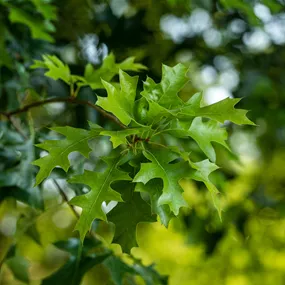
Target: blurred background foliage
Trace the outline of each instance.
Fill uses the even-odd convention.
[[[183,181],[182,185],[191,210],[182,212],[179,218],[173,219],[168,230],[159,224],[140,224],[138,228],[139,248],[132,248],[132,256],[121,255],[119,246],[109,244],[114,231],[110,225],[97,221],[93,225],[96,236],[86,240],[79,269],[84,284],[166,284],[166,274],[170,284],[224,284],[228,285],[285,284],[285,174],[283,169],[285,161],[285,0],[167,0],[163,1],[145,0],[134,1],[126,0],[94,1],[90,0],[0,0],[0,111],[10,111],[48,97],[65,97],[70,93],[65,83],[44,77],[43,72],[29,69],[34,59],[38,59],[44,54],[55,54],[70,66],[72,73],[82,75],[87,62],[98,68],[105,57],[112,51],[119,62],[132,55],[150,69],[138,75],[144,80],[147,74],[158,79],[161,74],[161,63],[172,65],[181,62],[188,66],[190,82],[181,93],[182,98],[188,98],[198,91],[203,91],[205,103],[213,103],[228,97],[244,97],[238,107],[251,110],[248,117],[259,126],[253,127],[227,126],[231,134],[230,141],[234,154],[229,153],[217,146],[219,170],[210,176],[222,192],[223,222],[220,221],[202,184]],[[86,190],[66,183],[66,175],[59,168],[54,171],[52,177],[36,188],[32,188],[37,169],[30,164],[36,157],[45,154],[34,147],[34,143],[58,137],[48,127],[58,125],[78,127],[87,127],[87,120],[109,127],[110,122],[88,107],[53,103],[36,108],[8,119],[1,115],[0,144],[0,285],[35,284],[72,284],[68,278],[74,270],[78,240],[73,228],[77,217],[65,201]],[[71,154],[72,167],[67,175],[98,164],[97,156],[111,151],[109,141],[103,138],[92,142],[93,153],[88,161],[76,153]],[[105,93],[100,89],[93,91],[87,87],[80,90],[79,98],[94,102],[97,94]],[[193,153],[199,157],[204,155],[193,146]],[[105,205],[108,212],[113,205]]]

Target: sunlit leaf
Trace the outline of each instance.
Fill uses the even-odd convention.
[[[80,84],[81,85],[89,85],[93,89],[105,88],[101,80],[107,81],[107,82],[111,81],[113,77],[117,74],[119,74],[119,70],[130,71],[139,71],[147,68],[145,66],[139,63],[134,63],[134,57],[130,57],[120,63],[116,63],[114,54],[110,53],[103,61],[102,66],[96,69],[91,63],[87,64],[85,70],[84,74],[84,78]]]
[[[134,105],[136,94],[136,90],[138,78],[137,76],[133,77],[130,76],[126,73],[120,70],[119,74],[120,78],[120,82],[121,90],[117,90],[113,85],[105,81],[102,82],[108,93],[108,97],[98,97],[97,105],[101,107],[105,110],[114,114],[123,124],[128,125],[134,118]]]

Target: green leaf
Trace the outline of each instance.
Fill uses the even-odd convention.
[[[32,139],[23,142],[22,139],[17,142],[16,136],[18,133],[7,128],[4,123],[0,123],[0,128],[3,132],[0,142],[0,166],[2,170],[0,172],[0,202],[8,197],[12,197],[31,206],[39,209],[43,209],[43,204],[41,192],[38,188],[33,188],[33,182],[35,175],[34,167],[30,163],[35,159],[34,154],[34,143]]]
[[[114,149],[123,144],[126,145],[127,143],[127,138],[128,136],[137,134],[142,133],[144,129],[142,128],[133,128],[131,129],[127,129],[116,131],[107,130],[100,133],[100,135],[109,136],[110,136],[110,141],[112,142],[113,146]]]
[[[90,63],[86,65],[84,75],[84,79],[80,85],[89,85],[93,89],[105,88],[101,80],[102,79],[105,81],[110,82],[115,75],[118,74],[120,69],[125,71],[129,70],[130,71],[139,71],[147,68],[143,65],[138,63],[134,63],[134,57],[127,58],[127,59],[120,63],[116,63],[114,54],[110,53],[104,60],[101,66],[97,69],[93,67]]]
[[[146,285],[167,285],[167,278],[163,276],[160,276],[158,272],[154,270],[152,265],[148,266],[144,266],[139,260],[135,260],[134,265],[129,265],[125,263],[119,258],[115,256],[110,256],[104,261],[104,265],[108,268],[114,283],[116,285],[131,284],[127,282],[129,276],[140,275],[144,281]],[[136,283],[130,283],[133,284],[138,284]]]
[[[242,99],[237,99],[227,98],[218,102],[214,104],[203,107],[201,107],[202,93],[197,93],[189,99],[189,101],[182,107],[176,110],[175,111],[178,117],[182,119],[186,119],[190,117],[200,116],[215,120],[223,124],[227,120],[239,125],[245,124],[256,125],[246,117],[247,110],[235,109],[234,106]]]
[[[132,77],[126,73],[121,70],[119,72],[121,91],[117,90],[113,85],[103,80],[101,80],[108,93],[108,97],[98,97],[98,100],[96,104],[105,110],[112,113],[125,125],[129,125],[132,120],[134,120],[134,105],[136,94],[136,89],[138,80],[138,76]]]
[[[86,234],[89,230],[94,219],[100,219],[106,221],[106,216],[101,207],[104,201],[116,201],[121,202],[123,201],[120,194],[112,189],[111,185],[114,181],[127,180],[131,179],[127,173],[122,171],[117,168],[120,158],[116,157],[117,158],[105,158],[104,160],[108,165],[107,169],[103,172],[96,172],[85,170],[83,174],[72,177],[69,181],[71,183],[79,183],[87,185],[92,189],[86,194],[74,197],[70,202],[73,206],[74,205],[78,206],[82,208],[82,212],[80,217],[74,229],[79,231],[81,241],[83,241]]]
[[[31,31],[32,37],[36,39],[41,39],[50,42],[54,42],[54,40],[50,35],[49,33],[54,31],[54,26],[49,22],[39,20],[35,18],[31,15],[22,10],[8,4],[9,10],[10,8],[9,18],[12,23],[19,23],[27,25]]]
[[[248,20],[251,24],[252,25],[257,26],[255,25],[260,25],[261,23],[260,19],[258,18],[254,12],[253,5],[250,3],[246,1],[238,0],[220,0],[221,4],[226,8],[231,9],[235,9],[240,12],[247,16]]]
[[[34,64],[30,67],[34,69],[39,68],[49,69],[48,70],[45,74],[47,76],[55,80],[61,79],[62,80],[68,84],[72,83],[72,79],[69,67],[65,64],[57,57],[54,55],[43,55],[43,61],[36,60],[35,59]]]
[[[277,13],[281,11],[284,7],[282,4],[274,0],[262,0],[262,3],[270,8],[270,9],[273,13]]]
[[[103,61],[103,65],[96,70],[90,63],[86,65],[84,75],[84,77],[76,75],[71,75],[69,67],[54,55],[43,55],[43,61],[35,60],[31,68],[43,68],[48,70],[45,75],[55,80],[61,79],[68,84],[72,84],[75,83],[79,86],[89,86],[93,89],[97,89],[105,87],[102,80],[109,82],[117,74],[119,74],[119,70],[125,70],[138,71],[145,68],[144,66],[138,63],[134,63],[134,57],[129,58],[124,61],[120,63],[116,64],[114,55],[111,52]]]
[[[219,197],[220,193],[214,184],[210,181],[209,176],[211,173],[219,168],[216,164],[212,163],[208,160],[204,160],[199,162],[194,163],[189,160],[191,167],[196,170],[189,176],[187,178],[193,179],[197,181],[203,182],[209,191],[210,191],[214,205],[218,212],[220,219],[221,217],[221,207]]]
[[[125,278],[127,274],[132,275],[136,274],[135,273],[135,270],[129,265],[128,265],[125,263],[119,258],[115,256],[110,256],[104,261],[104,265],[108,268],[113,282],[114,282],[115,285],[121,285],[125,284],[124,281]]]
[[[182,64],[177,64],[176,66],[172,67],[167,66],[163,64],[162,71],[162,78],[160,83],[156,84],[151,78],[147,78],[146,82],[144,82],[144,89],[141,93],[142,96],[146,98],[150,102],[156,102],[160,105],[168,108],[171,106],[176,106],[182,103],[182,100],[176,95],[189,80],[186,76],[187,68]]]
[[[182,190],[178,182],[181,178],[192,179],[203,182],[210,192],[216,209],[217,209],[220,217],[221,217],[221,209],[219,199],[219,192],[215,185],[210,181],[209,177],[210,173],[218,169],[218,166],[208,160],[204,160],[200,162],[194,163],[189,159],[189,155],[185,153],[181,153],[177,148],[170,148],[167,150],[147,151],[143,154],[153,163],[142,163],[140,170],[134,178],[134,182],[141,182],[145,184],[152,179],[157,178],[161,178],[163,182],[162,194],[155,203],[156,206],[160,206],[165,204],[169,205],[170,210],[176,215],[178,215],[179,207],[188,206],[182,196]],[[188,166],[184,162],[170,163],[177,157],[177,153],[182,158],[188,162]]]
[[[8,52],[6,48],[5,39],[6,39],[6,35],[8,32],[3,22],[1,20],[0,22],[0,55],[1,53],[0,60],[0,68],[1,66],[5,66],[8,68],[12,69],[12,63],[13,65],[12,59]]]
[[[30,264],[29,263],[27,259],[22,256],[18,255],[8,259],[5,263],[6,263],[12,272],[16,279],[26,283],[29,283],[29,272],[28,272]]]
[[[152,179],[147,183],[145,184],[141,183],[137,183],[136,186],[135,191],[148,193],[151,203],[151,207],[152,213],[158,215],[160,218],[161,223],[167,228],[170,221],[173,216],[168,205],[159,205],[158,202],[159,198],[162,194],[162,190],[163,186],[160,180],[158,179]]]
[[[108,213],[108,221],[112,222],[116,227],[115,233],[114,237],[113,242],[121,245],[123,252],[130,253],[132,247],[137,247],[136,234],[136,228],[138,223],[143,222],[155,222],[156,220],[152,215],[150,206],[142,199],[139,193],[133,192],[134,185],[129,184],[124,186],[120,184],[120,188],[124,203],[120,203],[113,209]]]
[[[68,155],[73,152],[76,151],[80,152],[83,156],[88,157],[89,153],[91,149],[88,144],[88,141],[98,136],[100,132],[100,129],[93,129],[89,131],[83,129],[68,127],[55,127],[50,129],[65,136],[66,138],[62,140],[49,140],[37,145],[36,146],[49,152],[49,154],[33,162],[33,164],[39,166],[40,169],[36,177],[36,181],[35,185],[40,184],[43,180],[49,176],[51,172],[56,166],[60,166],[62,168],[67,172],[70,166]]]
[[[221,128],[220,124],[217,122],[211,120],[206,122],[202,122],[202,118],[198,117],[196,117],[193,121],[189,129],[189,135],[197,142],[199,146],[202,150],[210,159],[210,160],[215,161],[216,159],[216,154],[211,142],[216,142],[222,145],[226,148],[229,149],[229,148],[226,142],[227,138],[227,132],[225,128]]]
[[[135,101],[134,112],[136,121],[142,124],[146,124],[148,121],[148,105],[149,105],[147,101],[144,97],[141,97],[141,98]]]
[[[147,122],[150,124],[159,124],[159,123],[163,117],[170,118],[175,117],[169,110],[163,107],[156,102],[149,102],[149,106],[147,114]]]
[[[89,252],[99,244],[97,244],[88,240],[85,241],[84,244],[81,257],[77,255],[80,245],[80,241],[74,238],[70,238],[68,241],[64,241],[55,243],[55,245],[62,250],[66,251],[70,254],[69,258],[65,264],[57,271],[43,280],[42,285],[60,285],[65,284],[80,285],[85,273],[89,271],[93,267],[98,264],[103,263],[105,259],[109,257],[111,253],[107,251],[102,253],[95,253]]]
[[[55,6],[50,4],[49,1],[43,0],[30,0],[35,6],[38,12],[42,14],[43,17],[48,20],[56,20],[57,18],[56,10],[57,10]]]
[[[225,128],[222,128],[221,124],[215,121],[211,120],[204,122],[201,117],[196,117],[192,122],[188,121],[180,121],[176,119],[171,121],[169,128],[165,128],[165,129],[157,133],[168,133],[174,136],[179,138],[183,138],[192,137],[198,144],[201,149],[212,161],[216,161],[216,154],[211,142],[216,142],[222,145],[229,150],[230,150],[226,142],[227,138],[227,132]]]
[[[139,274],[144,280],[146,285],[167,285],[168,283],[168,277],[162,276],[155,270],[153,265],[147,266],[143,266],[141,262],[137,261],[133,266],[133,267],[138,275]]]
[[[178,157],[177,155],[166,149],[162,150],[151,151],[147,150],[143,151],[144,156],[152,162],[148,163],[142,163],[139,171],[134,178],[133,182],[141,182],[145,184],[152,179],[158,178],[162,179],[163,183],[162,195],[158,198],[158,207],[165,204],[169,205],[171,211],[177,216],[180,208],[188,206],[183,197],[182,194],[183,191],[178,182],[185,175],[185,170],[184,163],[177,163],[169,164]]]

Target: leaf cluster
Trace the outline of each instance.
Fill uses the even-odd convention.
[[[98,97],[96,105],[112,115],[121,122],[122,129],[107,129],[90,123],[90,130],[61,127],[52,129],[66,137],[61,140],[45,141],[37,146],[49,153],[33,163],[40,167],[36,180],[36,186],[49,176],[52,170],[57,166],[67,171],[70,166],[68,155],[76,151],[87,157],[91,150],[89,144],[91,140],[97,137],[108,136],[114,148],[107,156],[99,158],[106,164],[104,169],[87,170],[70,178],[69,183],[79,184],[88,188],[88,193],[74,197],[70,203],[83,209],[75,228],[79,232],[82,243],[94,220],[98,219],[114,223],[116,228],[113,242],[120,244],[124,252],[129,252],[133,246],[137,246],[136,237],[136,225],[141,222],[152,222],[158,219],[167,227],[171,218],[178,215],[182,207],[188,207],[183,195],[183,189],[180,184],[182,180],[195,180],[204,183],[210,192],[213,199],[213,204],[221,217],[221,209],[219,203],[219,191],[209,178],[210,174],[219,167],[215,164],[216,156],[213,142],[217,143],[228,149],[226,129],[223,124],[226,120],[236,124],[253,124],[246,116],[246,111],[234,108],[240,99],[228,98],[206,107],[201,94],[195,94],[187,101],[183,101],[179,96],[179,92],[188,81],[187,68],[181,64],[171,67],[164,65],[162,69],[162,80],[158,83],[148,77],[143,84],[143,89],[139,92],[137,87],[138,83],[138,76],[131,76],[119,69],[119,85],[110,82],[118,68],[122,68],[136,70],[143,66],[133,64],[133,59],[125,61],[118,65],[113,65],[112,55],[106,58],[101,68],[92,76],[88,66],[84,79],[76,77],[81,83],[88,84],[93,88],[104,87],[108,93],[106,97]],[[75,77],[70,75],[69,68],[53,56],[46,56],[43,62],[37,61],[34,67],[43,67],[48,69],[47,75],[55,79],[61,79],[71,85]],[[206,158],[198,161],[192,154],[186,143],[180,144],[180,140],[196,143]],[[106,214],[102,208],[102,202],[117,201],[117,206]],[[114,72],[100,79],[102,86],[96,83],[104,74],[104,69],[112,62]],[[174,147],[170,142],[171,140],[178,142]]]

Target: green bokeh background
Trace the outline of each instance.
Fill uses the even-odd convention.
[[[42,54],[55,54],[68,64],[74,73],[82,74],[88,61],[97,67],[111,50],[119,61],[131,56],[148,67],[147,71],[140,73],[140,79],[145,80],[147,74],[159,81],[162,63],[172,65],[181,62],[188,66],[190,81],[181,92],[182,98],[188,98],[198,91],[203,91],[207,102],[213,102],[225,96],[243,98],[238,107],[250,110],[248,117],[258,125],[244,127],[227,124],[233,154],[215,146],[220,169],[210,176],[220,190],[223,213],[221,222],[213,207],[209,193],[199,184],[183,180],[184,196],[191,209],[181,211],[180,215],[172,220],[169,229],[165,229],[159,222],[152,224],[140,224],[137,230],[139,248],[133,248],[131,254],[147,265],[153,264],[160,274],[169,276],[169,285],[197,284],[254,285],[285,285],[285,86],[285,3],[281,0],[248,1],[232,0],[176,0],[160,1],[142,0],[138,1],[122,0],[103,1],[81,0],[42,1],[17,0],[9,1],[0,0],[0,110],[10,110],[47,96],[61,97],[68,94],[68,88],[61,82],[45,78],[42,72],[28,69],[34,59],[39,59]],[[29,164],[41,152],[33,148],[33,143],[56,137],[47,127],[58,125],[69,125],[75,127],[87,127],[88,120],[108,127],[108,122],[94,111],[82,106],[48,105],[31,110],[28,117],[19,116],[14,123],[27,134],[30,129],[35,129],[31,139],[23,143],[21,136],[8,122],[1,118],[0,141],[0,260],[2,264],[0,285],[38,284],[67,261],[69,255],[52,244],[76,236],[73,228],[76,221],[74,214],[59,194],[54,178],[70,199],[77,190],[65,182],[66,175],[58,169],[54,170],[53,176],[39,188],[32,188],[36,169]],[[92,143],[93,152],[88,162],[75,153],[71,158],[73,171],[99,163],[95,155],[109,152],[111,145],[106,139],[98,139]],[[84,277],[82,284],[113,284],[108,270],[102,265],[95,265]],[[104,237],[107,246],[111,248],[129,264],[129,257],[121,254],[120,246],[110,244],[114,230],[110,225],[97,221],[94,225],[96,232]],[[90,88],[80,90],[79,98],[95,101],[96,96]],[[125,284],[143,284],[143,280],[138,276],[135,283],[131,283],[126,277]],[[193,147],[196,156],[203,156]]]

